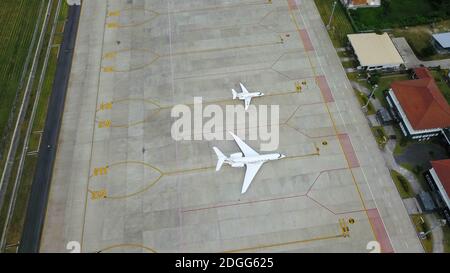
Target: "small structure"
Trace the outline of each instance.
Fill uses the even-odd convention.
[[[381,0],[341,0],[342,3],[346,8],[351,9],[363,8],[372,7],[380,7],[381,5]]]
[[[434,202],[431,194],[423,191],[417,195],[417,200],[421,207],[423,212],[429,213],[433,212],[437,210],[437,208]]]
[[[351,34],[347,35],[352,48],[358,60],[360,65],[357,69],[362,69],[371,71],[374,70],[396,70],[400,69],[404,62],[401,56],[391,39],[387,33],[380,34],[372,33],[363,33],[359,34]]]
[[[431,161],[432,168],[428,171],[424,173],[424,176],[433,193],[434,193],[433,197],[443,217],[447,220],[447,224],[450,224],[450,197],[450,159],[445,159],[447,160]]]
[[[450,32],[445,32],[447,33],[441,33],[433,34],[432,37],[432,43],[434,47],[439,54],[450,54]]]
[[[385,126],[387,125],[391,125],[395,122],[394,121],[392,117],[389,112],[384,108],[380,108],[376,113],[377,120],[379,121],[381,125]]]
[[[443,133],[443,129],[450,127],[450,107],[436,84],[434,79],[430,73],[426,68],[416,68],[414,72],[416,79],[404,81],[398,81],[391,84],[391,88],[387,93],[386,98],[390,108],[389,110],[393,118],[399,125],[404,135],[407,137],[421,141],[428,140],[432,137],[438,136]]]

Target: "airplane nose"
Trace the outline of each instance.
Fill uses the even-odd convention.
[[[280,154],[279,158],[281,159],[286,157],[286,155],[282,154]]]

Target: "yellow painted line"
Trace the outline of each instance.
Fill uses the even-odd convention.
[[[106,199],[109,199],[116,200],[129,198],[140,194],[148,190],[158,183],[163,176],[164,175],[160,175],[159,177],[150,184],[144,188],[134,193],[126,195],[112,196],[107,196]]]
[[[100,120],[102,121],[98,121],[98,128],[102,129],[103,128],[109,128],[113,125],[112,124],[111,120]]]
[[[316,156],[320,156],[320,153],[318,152],[314,153],[306,154],[305,155],[289,156],[285,157],[284,159],[288,160],[291,159],[291,160],[294,159],[298,159],[308,157]],[[317,150],[317,147],[316,148]]]
[[[115,72],[115,68],[111,66],[107,66],[109,67],[103,67],[102,70],[103,72],[108,73]]]
[[[130,124],[125,124],[117,125],[111,124],[110,127],[113,128],[127,128],[135,126],[148,122],[152,117],[157,115],[160,113],[160,109],[155,109],[153,113],[151,113],[148,117],[143,120],[138,121],[129,123]]]
[[[141,12],[142,11],[152,13],[148,18],[140,22],[135,23],[126,25],[124,24],[115,23],[115,28],[127,28],[139,26],[143,25],[153,20],[159,16],[161,14],[154,10],[143,8],[145,7],[134,7],[132,8],[128,8],[116,11],[112,11],[108,13],[108,17],[117,17],[128,11],[131,11],[136,10]]]
[[[299,105],[295,110],[284,123],[285,124],[289,123],[289,122],[295,115],[298,111],[300,109],[301,105]]]
[[[91,200],[97,200],[107,198],[107,190],[105,189],[101,189],[96,191],[90,190],[87,191],[90,193],[91,193]]]
[[[142,165],[155,171],[160,175],[152,181],[146,186],[140,190],[130,194],[125,195],[109,196],[105,194],[105,199],[123,199],[131,197],[137,195],[146,191],[155,185],[164,175],[162,171],[158,168],[152,165],[142,161],[120,161],[122,162],[118,162],[110,164],[107,166],[110,168],[117,166],[131,164],[135,164]],[[92,194],[94,194],[99,191],[97,191],[90,189],[87,190]],[[98,199],[100,198],[95,198]]]
[[[249,45],[236,46],[219,48],[215,48],[200,50],[196,50],[181,52],[177,52],[170,54],[162,54],[160,55],[166,57],[175,56],[186,55],[190,54],[207,53],[219,51],[223,51],[239,49],[250,48],[260,47],[278,45],[281,43],[279,42],[272,42],[270,43],[263,43],[259,44]]]
[[[116,51],[111,51],[113,52],[109,52],[105,54],[104,53],[103,59],[112,59],[116,57],[118,52]]]
[[[331,236],[327,236],[314,238],[310,239],[293,241],[278,243],[272,244],[260,245],[252,247],[243,248],[231,250],[224,251],[225,253],[246,252],[251,252],[257,250],[277,247],[291,245],[307,243],[317,241],[335,239],[339,238],[343,238],[343,236],[341,235],[333,235]]]
[[[120,25],[116,22],[109,22],[111,23],[106,23],[106,27],[110,29],[117,29],[119,26]]]
[[[131,72],[143,69],[150,66],[154,63],[159,60],[160,56],[156,56],[156,57],[152,59],[149,63],[143,64],[135,67],[131,67],[131,68],[126,70],[114,69],[113,73],[114,72],[121,73]]]
[[[134,101],[143,102],[154,105],[155,106],[159,108],[162,108],[159,103],[155,101],[150,99],[136,98],[125,98],[121,99],[116,99],[111,102],[116,103],[120,103],[128,101]]]
[[[180,174],[182,174],[194,172],[204,171],[208,170],[215,169],[216,166],[210,166],[208,167],[204,167],[188,169],[176,171],[168,172],[163,172],[164,175],[169,176]]]
[[[255,2],[248,3],[242,4],[236,4],[220,6],[213,6],[201,8],[192,9],[180,10],[175,10],[168,12],[170,13],[164,12],[160,12],[160,14],[166,14],[164,15],[171,14],[186,13],[190,12],[207,11],[216,10],[220,10],[238,8],[253,6],[266,5],[269,3],[261,1],[257,1]]]
[[[344,237],[349,237],[349,233],[350,231],[348,227],[347,223],[345,219],[339,219],[339,224],[341,228],[343,238]]]
[[[150,164],[143,161],[138,161],[128,160],[130,161],[125,161],[117,162],[110,164],[109,163],[109,167],[113,167],[123,165],[131,164],[144,165],[144,166],[154,170],[159,173],[162,174],[163,174],[163,171],[162,171],[158,168]]]
[[[355,186],[357,191],[364,210],[368,219],[369,219],[368,211],[365,203],[360,189],[356,180],[356,177],[351,167],[350,169],[350,163],[348,158],[345,152],[341,142],[339,141],[340,146],[341,150],[342,151],[347,162],[348,169],[350,172]],[[325,103],[326,108],[330,119],[331,120],[336,137],[338,136],[338,130],[330,109],[328,105],[328,103]],[[309,54],[313,51],[309,51],[305,53],[308,58],[309,63],[315,77],[317,76],[317,72],[315,66],[314,66],[310,56]],[[298,31],[300,31],[300,28],[294,15],[291,9],[289,9],[289,13]],[[377,240],[377,238],[374,227],[371,221],[369,221],[374,239]],[[323,101],[325,101],[324,95],[320,91]]]
[[[112,12],[108,12],[107,16],[110,17],[116,17],[120,16],[121,12],[119,11],[110,11]]]
[[[149,247],[143,246],[145,245],[137,244],[116,244],[118,245],[113,245],[100,250],[99,252],[103,252],[108,251],[113,249],[122,248],[140,248],[145,250],[151,253],[157,253],[157,251]]]

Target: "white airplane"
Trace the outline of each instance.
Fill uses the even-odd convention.
[[[245,110],[247,110],[250,104],[253,97],[259,97],[264,96],[264,94],[260,92],[252,92],[251,94],[241,82],[240,85],[242,92],[240,93],[238,93],[233,89],[232,88],[233,100],[237,99],[244,100],[245,102]]]
[[[244,182],[242,189],[241,194],[245,193],[249,187],[253,179],[256,175],[258,171],[265,162],[269,161],[278,160],[287,156],[279,153],[265,154],[261,155],[254,150],[240,139],[239,137],[235,135],[231,132],[229,132],[233,137],[235,141],[238,145],[242,153],[235,153],[230,155],[230,157],[226,157],[217,147],[212,147],[217,155],[218,159],[216,171],[219,171],[224,163],[228,164],[232,167],[242,167],[246,166],[246,170]]]

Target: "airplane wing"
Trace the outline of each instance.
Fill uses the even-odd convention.
[[[246,170],[244,182],[241,193],[242,194],[246,192],[257,173],[263,164],[264,163],[254,163],[252,164],[247,164],[246,166]]]
[[[246,99],[245,97],[245,110],[247,110],[251,102],[252,98],[251,97],[247,97]]]
[[[240,149],[245,156],[258,156],[259,154],[244,142],[237,136],[231,132],[229,132],[233,137],[235,141],[238,145]]]
[[[249,92],[246,88],[241,82],[240,85],[242,93],[246,94],[250,93]]]

